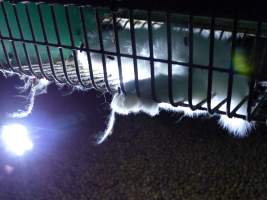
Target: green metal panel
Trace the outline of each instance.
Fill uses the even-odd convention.
[[[38,13],[38,4],[31,2],[26,4],[24,3],[18,3],[14,5],[6,1],[2,3],[7,15],[7,19],[9,23],[12,35],[9,34],[8,27],[5,18],[3,8],[0,9],[0,32],[3,37],[10,38],[21,39],[18,24],[15,15],[13,5],[17,10],[20,26],[21,24],[24,39],[30,41],[34,41],[31,33],[30,26],[27,16],[26,7],[28,7],[31,22],[33,27],[36,42],[45,42],[44,35],[41,25],[40,17]],[[53,4],[52,6],[55,12],[56,19],[61,43],[63,45],[71,46],[71,43],[69,31],[67,24],[66,14],[64,5],[58,4]],[[80,47],[84,39],[84,34],[82,29],[82,25],[79,6],[68,6],[68,8],[70,19],[70,23],[73,35],[75,47]],[[44,25],[47,36],[48,43],[57,44],[56,32],[54,27],[51,9],[51,4],[39,4],[41,12],[43,17]],[[93,8],[89,7],[84,8],[86,29],[88,33],[92,32],[96,32],[95,12]],[[27,65],[27,59],[21,41],[15,41],[15,45],[22,65]],[[14,52],[11,41],[7,39],[4,39],[4,45],[7,50],[10,61],[12,65],[16,65],[16,59],[14,59]],[[25,43],[29,54],[31,62],[36,64],[38,62],[34,44],[30,42]],[[37,45],[41,57],[42,63],[49,63],[46,47],[45,45]],[[55,63],[59,59],[59,52],[57,47],[50,47],[52,58]],[[0,64],[7,64],[2,45],[0,45]],[[72,54],[72,50],[68,49],[63,49],[65,59],[69,59]],[[100,11],[101,16],[105,16],[105,11]]]

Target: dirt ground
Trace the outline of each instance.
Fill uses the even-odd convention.
[[[267,199],[267,135],[266,129],[260,128],[248,137],[243,139],[232,138],[216,125],[215,120],[203,119],[184,119],[177,124],[169,114],[163,113],[159,117],[151,118],[142,114],[134,116],[124,117],[117,116],[117,120],[113,134],[108,140],[101,145],[95,145],[96,134],[90,134],[90,128],[85,126],[76,133],[66,135],[49,146],[49,150],[36,152],[26,160],[17,160],[10,164],[10,159],[1,159],[1,164],[7,166],[14,166],[13,173],[2,172],[0,179],[0,200],[88,200],[140,200],[205,199]]]

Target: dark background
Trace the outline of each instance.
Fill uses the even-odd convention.
[[[189,14],[190,13],[195,15],[208,16],[216,15],[218,17],[226,17],[233,18],[238,16],[243,19],[258,20],[267,21],[267,15],[264,2],[258,1],[253,2],[249,1],[212,1],[204,0],[200,1],[188,0],[186,1],[178,0],[122,0],[75,0],[77,1],[70,0],[43,0],[40,2],[53,3],[71,4],[82,5],[86,5],[110,7],[115,10],[118,8],[141,9],[150,10],[163,10]],[[18,2],[25,2],[25,0],[9,0],[9,2],[17,3]]]
[[[266,128],[260,127],[246,138],[240,139],[230,136],[216,124],[216,119],[199,118],[195,119],[184,118],[178,124],[179,114],[163,112],[158,116],[153,118],[143,114],[124,116],[117,116],[113,134],[107,141],[100,145],[96,145],[97,138],[105,128],[109,112],[108,95],[106,101],[103,95],[94,91],[84,92],[75,92],[70,95],[64,96],[69,90],[60,90],[52,84],[48,89],[48,93],[37,97],[32,115],[18,122],[26,124],[31,128],[33,140],[35,145],[33,151],[29,152],[24,156],[18,158],[7,153],[1,147],[0,158],[0,200],[35,200],[88,199],[92,200],[127,199],[137,200],[166,199],[267,199],[267,173],[267,143]],[[14,87],[20,83],[16,77],[6,79],[1,75],[0,86],[1,96],[0,100],[1,124],[7,123],[6,113],[23,108],[23,99],[15,97],[17,93]],[[11,166],[13,169],[12,173],[7,173],[6,166]]]

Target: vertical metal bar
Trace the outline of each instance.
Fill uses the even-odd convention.
[[[263,48],[260,59],[260,63],[259,61],[255,74],[256,72],[256,76],[260,78],[262,81],[262,78],[266,79],[266,75],[267,74],[262,74],[262,72],[264,73],[266,70],[265,64],[267,56],[267,41],[264,41],[262,45],[263,45]]]
[[[31,74],[26,74],[31,76],[32,76],[32,75],[37,77],[37,75],[34,71],[31,65],[30,59],[29,57],[25,43],[23,41],[22,45],[23,47],[24,53],[26,57],[27,63],[28,61],[29,70]],[[24,40],[24,36],[23,34],[21,25],[19,19],[17,9],[15,5],[14,4],[12,5],[15,16],[16,22],[18,26],[20,38],[23,40]]]
[[[76,50],[73,50],[74,64],[75,64],[76,74],[79,82],[83,87],[88,88],[91,86],[85,84],[82,80],[79,70],[79,65],[77,57],[77,53]]]
[[[63,72],[68,83],[71,85],[75,86],[76,84],[77,83],[72,82],[69,77],[67,71],[64,57],[63,52],[61,47],[59,50],[60,54],[60,58],[62,63],[63,68]]]
[[[176,106],[174,100],[173,96],[172,81],[172,43],[171,30],[170,19],[170,15],[167,11],[166,15],[167,29],[167,43],[168,61],[168,92],[169,102],[170,102],[172,106]]]
[[[119,75],[120,83],[120,87],[121,91],[125,94],[126,93],[123,82],[122,69],[121,63],[120,48],[119,44],[118,31],[116,19],[117,19],[116,14],[115,12],[112,12],[113,25],[115,40],[116,50],[118,66]]]
[[[22,67],[20,59],[17,52],[16,46],[14,42],[12,42],[13,49],[16,60],[16,62],[19,68],[21,73],[26,75],[30,75],[24,71]]]
[[[212,109],[212,113],[217,112],[219,112],[220,107],[227,102],[227,98],[224,99],[219,103]],[[226,114],[225,112],[224,114]]]
[[[44,77],[48,80],[52,81],[54,80],[50,78],[44,73],[42,63],[39,52],[38,47],[36,44],[34,44],[35,52],[37,56],[38,66],[39,64],[40,71],[43,77]],[[36,42],[35,34],[33,28],[33,26],[29,11],[28,4],[25,4],[27,19],[29,23],[31,35],[34,42]]]
[[[85,23],[85,16],[83,7],[80,7],[80,13],[82,22],[82,26],[84,35],[85,46],[87,50],[86,51],[88,62],[90,78],[93,86],[95,89],[100,90],[100,89],[95,83],[94,77],[92,64],[90,52],[90,48],[87,35],[87,31]]]
[[[257,28],[255,40],[255,56],[253,62],[253,71],[250,79],[249,86],[249,94],[247,106],[247,120],[250,121],[252,117],[252,101],[254,92],[253,91],[256,80],[255,79],[256,70],[259,64],[258,56],[257,55],[259,47],[259,39],[261,35],[262,23],[260,20],[257,24]]]
[[[55,30],[57,43],[59,46],[61,44],[59,32],[57,24],[58,23],[55,15],[54,5],[51,5],[50,3],[50,9],[52,16],[53,25]]]
[[[192,85],[193,79],[192,75],[193,71],[193,17],[191,14],[189,17],[189,64],[188,62],[189,66],[188,85],[188,100],[189,106],[193,111],[194,109],[194,107],[192,103]]]
[[[69,11],[68,6],[64,5],[65,11],[65,13],[67,24],[68,29],[69,33],[70,40],[71,42],[71,46],[74,47],[75,47],[75,43],[74,41],[73,34],[70,21]]]
[[[2,1],[0,4],[1,4],[1,8],[4,15],[4,17],[7,27],[9,35],[9,37],[13,38],[13,36],[10,26],[7,15],[6,10],[4,6],[4,4]]]
[[[136,55],[137,57],[136,44],[135,32],[134,23],[133,15],[133,11],[132,9],[129,11],[130,25],[131,40],[132,48],[133,61],[134,67],[135,83],[136,93],[139,98],[140,96],[139,82],[138,75],[138,71],[137,60]]]
[[[65,6],[65,14],[66,16],[68,29],[71,43],[72,48],[76,47],[75,46],[74,37],[73,38],[73,33],[70,21],[69,11],[68,6]],[[86,88],[88,87],[87,85],[83,83],[80,73],[79,67],[77,59],[76,50],[73,50],[73,53],[75,66],[77,78],[79,82],[82,86]]]
[[[236,107],[232,109],[234,110],[231,111],[231,116],[234,116],[236,113],[248,99],[248,95],[246,95],[238,104],[238,105],[234,106]]]
[[[51,68],[52,75],[55,80],[60,83],[62,83],[64,82],[60,80],[57,76],[54,69],[53,59],[52,58],[50,49],[48,45],[48,43],[47,34],[45,29],[43,17],[41,9],[40,4],[38,4],[37,7],[39,18],[39,19],[41,23],[42,33],[43,31],[44,42],[47,44],[46,47],[47,52],[50,65],[50,70]]]
[[[9,59],[6,47],[5,46],[3,39],[0,39],[1,41],[2,48],[5,56],[8,67],[14,72],[17,72],[18,73],[12,66]],[[1,37],[1,33],[0,35]]]
[[[232,40],[231,53],[231,61],[230,65],[228,82],[227,97],[226,113],[228,117],[232,117],[231,110],[232,91],[233,83],[234,74],[233,61],[233,57],[235,56],[236,44],[237,25],[237,19],[235,16],[233,24]]]
[[[215,20],[213,16],[212,15],[211,21],[210,32],[210,36],[209,53],[209,61],[208,78],[208,82],[207,99],[207,109],[210,114],[213,114],[213,112],[211,108],[212,89],[213,72],[212,67],[213,69],[214,52],[214,30]]]
[[[58,24],[55,14],[54,5],[50,5],[50,9],[52,14],[52,19],[56,35],[57,43],[60,47],[61,43],[58,27],[57,22]],[[60,58],[62,63],[63,71],[64,75],[66,79],[66,82],[71,85],[75,85],[75,83],[74,83],[69,79],[66,67],[64,58],[63,53],[63,51],[61,47],[57,48],[59,49]]]
[[[154,59],[153,42],[152,26],[151,17],[151,11],[148,11],[148,35],[149,43],[150,59],[149,57],[150,61],[150,65],[151,79],[151,94],[154,101],[159,102],[156,97],[155,82],[154,64]]]
[[[103,70],[104,76],[104,80],[106,88],[108,92],[112,92],[112,91],[109,85],[107,77],[107,72],[105,56],[104,51],[104,47],[102,35],[102,31],[100,19],[98,8],[96,8],[95,11],[95,15],[97,24],[98,34],[100,46],[100,51],[104,53],[101,53],[102,59]]]
[[[1,8],[3,12],[5,21],[7,26],[8,32],[10,38],[14,38],[13,37],[10,26],[7,15],[4,5],[4,4],[2,1],[0,4],[1,4]],[[2,39],[1,38],[1,42],[3,46],[3,50],[7,52],[5,52],[6,59],[8,59],[7,62],[9,67],[10,67],[12,71],[17,72],[18,72],[12,65],[11,63],[10,65],[10,60],[8,54],[4,43]],[[14,41],[12,40],[11,42],[13,49],[15,48]],[[18,73],[20,73],[24,72],[22,71],[20,72]],[[1,31],[0,34],[2,37]]]
[[[191,109],[192,110],[201,109],[201,106],[205,103],[207,102],[207,98],[205,99],[204,99],[195,105],[194,106],[192,102],[193,92],[193,66],[194,68],[193,53],[194,48],[193,41],[194,34],[193,29],[193,17],[191,14],[189,17],[189,64],[188,62],[189,66],[188,85],[188,104]],[[197,65],[196,67],[198,67]]]
[[[19,29],[20,38],[23,40],[24,39],[23,36],[20,21],[19,23],[19,19],[16,7],[13,3],[12,5],[13,11],[15,15],[15,19]],[[32,74],[26,73],[22,68],[20,59],[17,52],[16,47],[14,44],[13,47],[16,59],[20,69],[22,72],[23,73],[29,76],[31,76],[35,74],[33,73],[32,73],[32,69],[31,69],[29,64],[30,71]],[[25,51],[26,46],[25,48],[25,43],[22,43],[22,45]]]

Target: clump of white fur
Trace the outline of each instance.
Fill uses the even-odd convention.
[[[50,83],[47,79],[43,78],[42,79],[38,79],[32,76],[18,74],[18,73],[3,69],[0,69],[0,73],[6,78],[8,78],[14,76],[18,76],[21,81],[23,82],[23,86],[16,86],[16,88],[21,95],[18,95],[18,97],[21,97],[27,100],[24,109],[22,110],[20,109],[15,112],[11,113],[8,114],[8,117],[15,118],[24,118],[28,116],[32,112],[34,105],[35,97],[39,95],[44,94],[47,92],[47,88]],[[22,95],[28,91],[30,92],[26,95]]]
[[[111,113],[108,119],[108,122],[107,127],[98,141],[98,144],[104,142],[107,137],[112,134],[113,129],[115,122],[115,114],[127,115],[130,114],[136,114],[142,112],[143,112],[151,116],[156,116],[159,112],[159,104],[154,102],[154,101],[147,99],[141,99],[139,98],[135,95],[131,94],[125,95],[121,93],[116,93],[113,97],[110,107],[111,107]]]
[[[135,95],[131,94],[123,95],[125,94],[117,94],[119,93],[115,94],[111,103],[111,109],[117,113],[123,115],[127,115],[133,113],[137,113],[142,112],[146,113],[151,116],[154,116],[158,114],[159,112],[159,108],[158,104],[151,100],[147,99],[143,99],[139,98]]]
[[[165,110],[184,114],[184,116],[190,117],[194,118],[203,115],[209,117],[208,112],[199,110],[193,111],[190,108],[178,106],[179,107],[174,107],[168,103],[157,103],[151,100],[145,100],[134,95],[117,94],[115,94],[111,103],[111,113],[108,124],[106,129],[101,137],[98,142],[99,144],[105,141],[108,136],[112,134],[113,129],[115,121],[115,113],[123,115],[127,115],[132,113],[136,114],[142,112],[143,112],[151,116],[155,116],[155,115],[159,114],[160,110]],[[218,121],[219,126],[226,130],[233,135],[237,137],[245,137],[254,127],[254,122],[249,122],[245,120],[237,118],[230,118],[225,115],[220,115],[214,114],[220,117]]]
[[[255,128],[255,124],[253,122],[249,122],[245,120],[238,118],[230,118],[224,115],[222,115],[219,120],[218,122],[221,127],[225,129],[230,133],[237,137],[243,137],[247,136],[248,133],[252,131],[251,130]]]
[[[141,98],[136,97],[135,76],[133,62],[131,58],[121,57],[122,75],[124,87],[126,94],[115,94],[111,103],[111,107],[112,113],[110,117],[110,121],[101,141],[102,143],[112,132],[112,128],[115,122],[115,113],[126,115],[133,113],[144,112],[151,116],[155,116],[162,110],[166,110],[181,113],[189,117],[197,117],[201,115],[210,116],[206,111],[193,111],[188,107],[174,107],[169,103],[168,84],[168,64],[154,61],[155,91],[157,98],[161,103],[154,102],[151,98],[151,79],[150,62],[143,60],[137,60],[139,90]],[[231,61],[231,44],[227,41],[231,40],[232,32],[220,31],[216,30],[214,33],[215,42],[214,55],[214,61],[213,65],[220,68],[228,69]],[[188,48],[189,29],[171,25],[172,45],[172,60],[180,62],[188,62],[189,57],[188,52]],[[172,64],[172,77],[173,99],[176,102],[188,100],[188,84],[189,68],[182,65]],[[194,28],[193,33],[194,45],[193,49],[194,53],[193,62],[200,65],[208,65],[210,41],[209,43],[210,31],[207,29]],[[167,28],[165,23],[156,23],[152,26],[154,58],[166,60],[168,58],[167,43]],[[192,68],[192,100],[194,104],[198,104],[206,98],[208,75],[208,71],[202,69]],[[227,97],[228,79],[228,75],[221,72],[213,71],[211,108],[214,108]],[[241,119],[231,118],[219,115],[219,125],[230,133],[236,136],[244,136],[253,128],[253,124]],[[144,20],[138,27],[138,19],[135,24],[135,33],[137,54],[148,58],[150,54],[148,35],[148,24]],[[235,108],[248,93],[248,85],[249,77],[235,74],[233,83],[231,109]],[[132,55],[132,51],[131,38],[129,33],[130,29],[128,21],[121,21],[123,29],[118,29],[120,52]],[[106,62],[109,81],[114,84],[116,89],[119,85],[118,61],[116,56],[111,59],[106,58]],[[104,34],[104,45],[107,50],[114,51],[114,43],[112,39],[112,30],[107,30]],[[99,72],[103,71],[100,56],[92,53],[93,71]],[[238,110],[236,113],[246,115],[246,102]],[[86,56],[81,55],[82,63],[88,67],[88,62]],[[226,103],[220,107],[220,111],[226,111]],[[238,33],[236,37],[243,38],[242,33]],[[98,45],[93,42],[91,46]],[[96,41],[94,37],[90,40]]]
[[[47,92],[47,87],[50,83],[49,81],[43,78],[44,79],[37,79],[32,77],[28,77],[26,75],[23,79],[24,83],[24,85],[20,87],[17,87],[20,93],[25,93],[28,89],[29,91],[28,95],[24,96],[22,96],[26,99],[26,103],[25,106],[23,110],[20,110],[20,109],[15,112],[8,114],[8,117],[15,118],[24,118],[28,116],[32,112],[34,105],[36,95],[37,96],[43,94]]]
[[[114,125],[115,123],[115,111],[112,110],[110,115],[108,119],[108,122],[107,127],[101,136],[100,136],[98,141],[96,142],[99,144],[103,143],[106,139],[106,138],[112,134]]]
[[[189,108],[181,107],[174,107],[169,104],[168,93],[168,67],[166,63],[154,62],[155,84],[157,96],[162,103],[157,103],[152,101],[150,93],[150,65],[148,61],[142,60],[138,60],[138,75],[140,90],[143,97],[139,99],[136,95],[135,91],[134,71],[132,59],[121,56],[123,82],[128,94],[116,93],[113,98],[111,104],[111,112],[107,128],[104,132],[98,143],[102,143],[112,132],[115,121],[115,114],[127,115],[131,113],[135,113],[144,112],[151,116],[155,116],[162,110],[169,110],[175,112],[184,113],[185,116],[194,117],[201,115],[209,115],[204,111],[193,111]],[[28,116],[31,112],[33,108],[35,96],[46,92],[49,82],[45,79],[38,80],[31,77],[26,77],[23,87],[19,88],[20,92],[30,91],[26,97],[27,103],[24,110],[20,110],[10,114],[11,117],[20,118]],[[172,50],[172,60],[182,62],[188,62],[188,46],[187,42],[189,33],[187,28],[172,27],[172,35],[173,39]],[[220,47],[215,49],[214,65],[223,68],[228,68],[231,59],[229,54],[231,47],[226,41],[232,36],[230,32],[215,31],[215,45]],[[194,29],[194,51],[197,50],[194,54],[194,64],[207,65],[208,59],[209,39],[210,30]],[[180,101],[188,97],[187,88],[188,68],[181,65],[172,65],[173,82],[173,95],[175,101]],[[153,41],[154,57],[160,59],[166,60],[168,57],[166,31],[166,24],[163,23],[153,28]],[[253,128],[253,124],[241,119],[229,118],[226,116],[220,116],[219,125],[226,129],[235,136],[244,136]],[[205,92],[207,89],[207,71],[197,69],[193,69],[193,100],[199,101],[205,97]],[[147,57],[149,56],[148,31],[148,24],[144,23],[141,27],[135,27],[135,32],[137,40],[136,45],[138,55]],[[248,81],[248,77],[235,76],[233,88],[232,101],[231,107],[235,107],[238,102],[246,95],[248,89],[247,85]],[[218,99],[225,99],[227,84],[228,77],[223,76],[224,73],[214,72],[213,77],[213,88]],[[107,74],[108,81],[112,83],[115,90],[119,85],[118,61],[116,57],[109,59],[106,56]],[[103,67],[101,54],[95,53],[91,53],[94,77],[100,80],[98,86],[102,89],[103,81]],[[122,53],[132,54],[131,41],[129,34],[129,29],[126,25],[123,29],[119,29],[120,49]],[[89,68],[86,54],[82,52],[77,52],[78,59],[86,76],[89,77]],[[111,51],[114,47],[114,43],[111,36],[108,32],[103,32],[105,50]],[[89,38],[92,42],[91,47],[94,48],[99,44],[95,44],[96,38]],[[84,90],[83,86],[77,85],[73,89]],[[213,98],[211,103],[216,105],[217,101]],[[240,111],[244,110],[244,105]],[[56,82],[59,86],[61,84]]]

